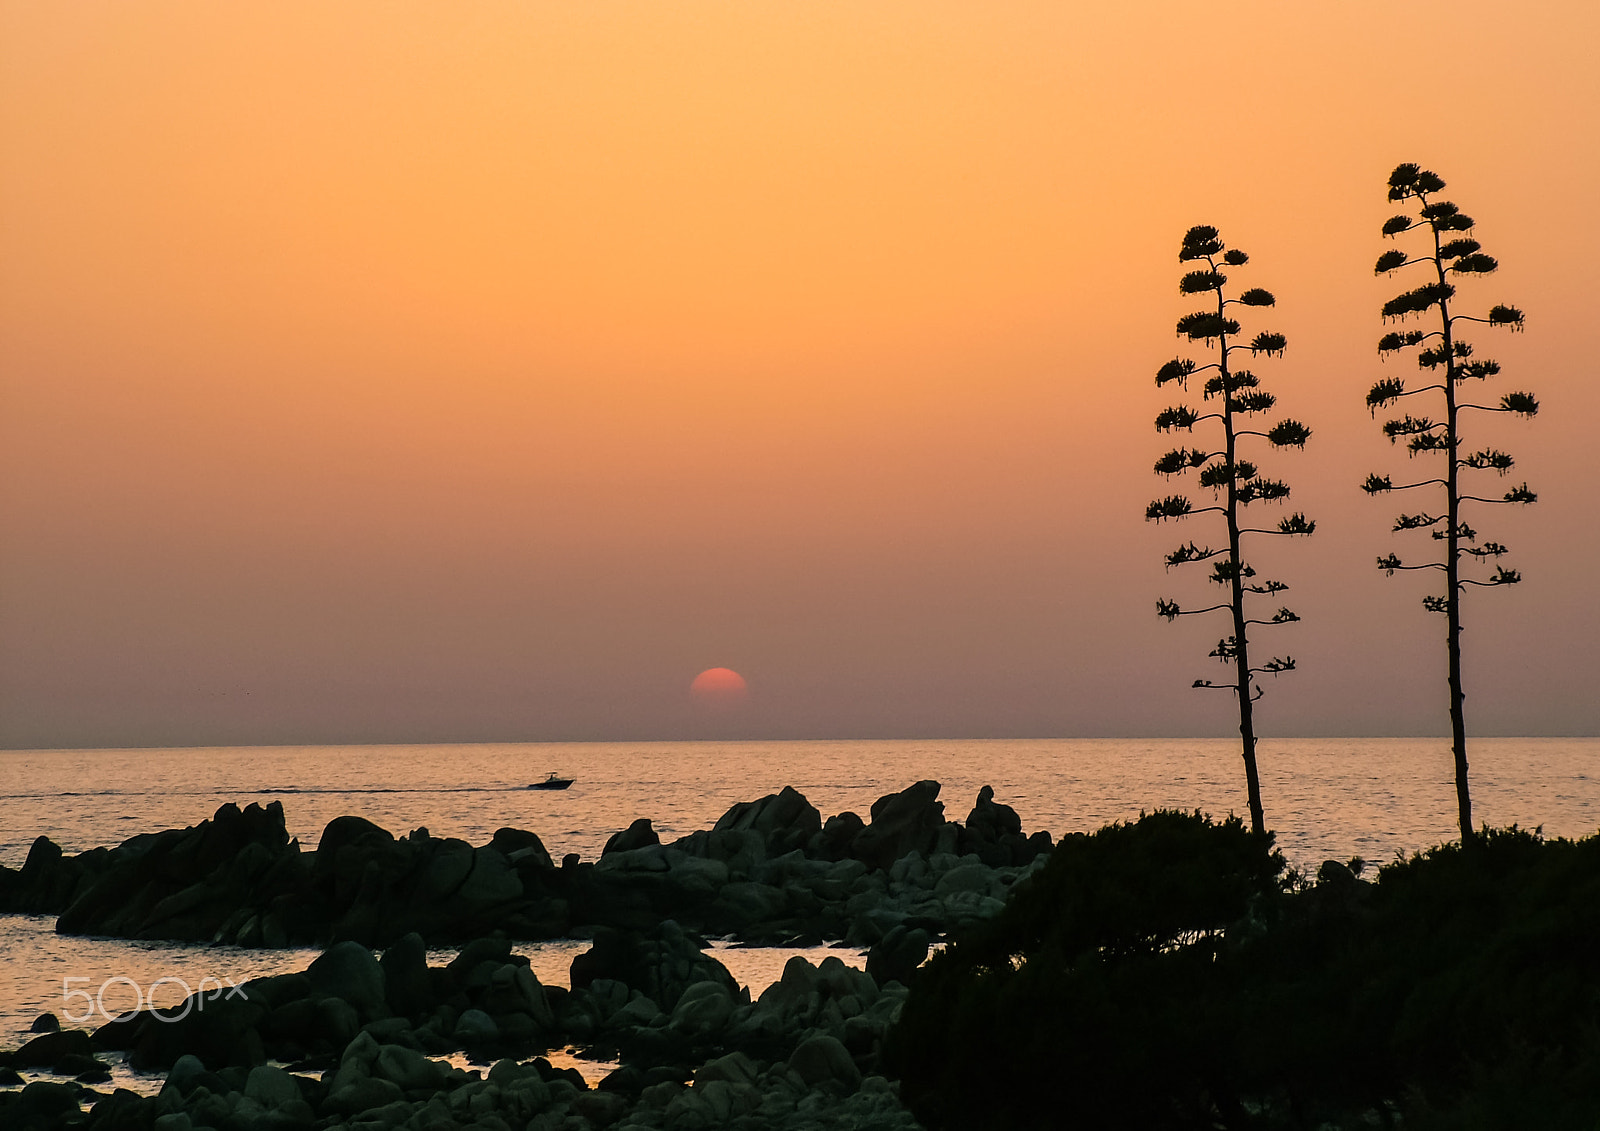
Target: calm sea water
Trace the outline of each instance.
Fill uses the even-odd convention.
[[[1026,830],[1085,830],[1156,807],[1200,808],[1216,814],[1246,811],[1237,742],[1220,740],[999,740],[698,743],[605,743],[158,749],[75,751],[0,751],[0,862],[19,867],[33,838],[47,834],[70,851],[117,843],[134,834],[197,823],[224,802],[283,801],[290,832],[310,848],[332,817],[358,813],[399,834],[424,825],[434,834],[483,843],[501,826],[535,830],[553,854],[597,855],[608,836],[640,817],[650,817],[665,840],[708,826],[732,805],[793,784],[827,815],[851,808],[864,816],[875,798],[926,777],[941,781],[947,818],[964,819],[982,784],[1020,813]],[[1447,739],[1294,739],[1262,742],[1259,756],[1267,816],[1290,860],[1304,863],[1357,854],[1376,861],[1450,838],[1455,803]],[[1476,814],[1490,824],[1543,825],[1551,835],[1585,835],[1600,825],[1600,739],[1478,739],[1472,747]],[[552,769],[577,779],[567,792],[528,791]]]
[[[925,777],[942,781],[947,818],[964,819],[982,785],[1019,812],[1026,830],[1085,831],[1159,806],[1244,813],[1243,776],[1236,743],[1225,740],[919,741],[517,744],[0,752],[0,862],[19,867],[33,838],[44,833],[72,852],[206,819],[222,802],[283,801],[290,832],[311,848],[329,819],[357,813],[399,834],[420,827],[480,844],[506,825],[534,830],[553,854],[597,856],[607,837],[640,817],[649,817],[666,840],[708,826],[730,806],[793,784],[827,815],[851,808],[863,816],[876,798]],[[1447,739],[1298,739],[1261,742],[1260,761],[1267,818],[1290,862],[1312,866],[1328,857],[1384,860],[1452,838],[1455,806]],[[160,978],[245,978],[304,967],[311,952],[259,952],[56,937],[47,918],[0,915],[0,1047],[15,1047],[34,1015],[62,1011],[63,979],[96,992],[111,977],[125,977],[145,990]],[[1548,835],[1586,836],[1600,827],[1600,739],[1479,739],[1473,746],[1475,812],[1482,823],[1542,826]],[[737,977],[758,991],[775,978],[790,951],[727,950],[721,954]],[[542,980],[564,985],[570,960],[585,944],[559,942],[524,947]],[[567,792],[540,792],[524,788],[554,769],[578,780]],[[108,988],[104,1002],[114,1011],[132,1004],[134,990],[121,981]],[[176,982],[160,989],[163,1003],[183,996]]]

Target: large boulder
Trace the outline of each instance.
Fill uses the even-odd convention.
[[[265,1050],[258,1026],[268,1013],[265,1004],[250,1000],[240,988],[194,993],[181,1006],[137,1013],[127,1020],[112,1020],[95,1032],[94,1044],[103,1049],[129,1049],[128,1064],[140,1072],[172,1067],[179,1058],[189,1054],[201,1060],[206,1068],[214,1071],[229,1066],[251,1067],[266,1061]]]
[[[536,867],[543,870],[550,870],[555,867],[548,851],[538,836],[532,832],[503,826],[495,832],[490,845],[520,869],[527,867]]]
[[[333,818],[325,827],[318,843],[317,853],[319,857],[331,861],[345,847],[370,848],[381,848],[393,844],[395,839],[391,833],[367,819],[352,814]]]
[[[855,812],[845,811],[828,818],[818,835],[813,837],[807,848],[807,855],[831,861],[838,861],[849,858],[855,840],[866,827],[865,823]]]
[[[598,980],[614,980],[645,994],[664,1011],[671,1012],[690,985],[703,981],[717,982],[737,996],[739,984],[718,960],[702,951],[700,942],[688,935],[674,920],[665,920],[649,933],[626,932],[603,928],[596,932],[593,947],[572,960],[570,979],[573,990],[586,989]]]
[[[412,932],[403,936],[385,950],[380,961],[386,1003],[392,1012],[400,1016],[414,1017],[432,1008],[434,1003],[424,941],[419,934]]]
[[[61,934],[89,933],[146,939],[179,939],[201,941],[233,941],[258,909],[294,883],[299,849],[287,836],[281,803],[273,802],[265,806],[225,804],[209,820],[192,827],[131,838],[116,849],[98,849],[74,858],[85,872],[56,925]]]
[[[966,820],[966,829],[985,840],[997,841],[1004,835],[1022,835],[1022,822],[1015,810],[1008,806],[994,801],[994,791],[991,785],[983,785],[974,805]]]
[[[728,830],[751,830],[760,834],[767,856],[779,856],[796,849],[804,849],[808,843],[823,828],[820,813],[802,794],[789,786],[776,794],[771,794],[754,801],[735,804],[714,825],[713,832]]]
[[[827,1034],[818,1034],[799,1042],[789,1059],[789,1066],[808,1086],[841,1093],[851,1092],[860,1084],[862,1075],[847,1048],[837,1038]]]
[[[610,854],[630,851],[650,846],[659,845],[661,841],[648,818],[640,818],[631,823],[628,828],[613,835],[608,839],[602,851],[602,858]]]
[[[348,1002],[366,1021],[387,1013],[384,972],[379,961],[367,947],[354,941],[344,941],[333,945],[310,964],[306,971],[313,990],[321,996],[336,997]]]
[[[994,790],[986,784],[981,790],[958,839],[960,853],[977,855],[984,865],[995,867],[1026,864],[1041,852],[1048,851],[1050,847],[1050,834],[1042,832],[1031,838],[1023,836],[1021,819],[1012,808],[994,801]]]
[[[480,915],[485,911],[519,899],[522,894],[522,886],[516,871],[502,854],[489,846],[475,850],[469,874],[454,894],[451,904],[462,914]]]
[[[930,937],[927,931],[919,927],[909,928],[902,924],[894,927],[869,950],[865,971],[881,986],[893,981],[909,986],[913,974],[927,958],[930,948]]]
[[[872,805],[870,824],[856,837],[852,847],[852,855],[872,867],[886,870],[897,860],[911,852],[929,854],[936,845],[944,819],[943,804],[936,800],[941,787],[937,781],[923,780],[898,793],[886,795]]]

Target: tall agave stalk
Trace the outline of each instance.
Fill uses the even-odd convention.
[[[1463,504],[1529,504],[1537,498],[1525,482],[1494,499],[1464,492],[1461,473],[1488,470],[1504,476],[1515,466],[1512,456],[1493,447],[1467,452],[1462,436],[1460,414],[1466,411],[1514,413],[1531,419],[1540,406],[1528,392],[1506,393],[1496,406],[1463,402],[1463,385],[1495,376],[1501,368],[1494,360],[1473,358],[1473,347],[1461,336],[1464,322],[1523,330],[1524,314],[1517,308],[1497,304],[1483,317],[1451,312],[1457,290],[1451,278],[1493,273],[1499,265],[1469,234],[1475,223],[1452,203],[1436,198],[1446,183],[1433,172],[1405,163],[1392,172],[1388,184],[1388,200],[1413,202],[1416,213],[1394,216],[1382,225],[1383,236],[1393,238],[1418,230],[1427,233],[1420,255],[1392,249],[1378,257],[1376,275],[1418,266],[1430,277],[1425,283],[1388,301],[1381,310],[1385,321],[1419,317],[1438,328],[1385,333],[1378,343],[1380,357],[1412,349],[1430,384],[1408,388],[1401,378],[1386,377],[1375,383],[1365,399],[1371,413],[1407,397],[1436,393],[1443,409],[1443,418],[1407,415],[1386,421],[1382,429],[1392,443],[1406,437],[1408,455],[1441,454],[1445,461],[1441,475],[1396,485],[1389,476],[1370,475],[1362,487],[1369,494],[1436,488],[1442,493],[1442,510],[1398,515],[1394,531],[1427,530],[1443,550],[1442,560],[1404,563],[1394,552],[1378,559],[1378,567],[1390,576],[1397,570],[1434,570],[1444,573],[1444,593],[1423,598],[1426,610],[1445,615],[1450,716],[1460,832],[1465,845],[1474,835],[1468,775],[1461,655],[1461,605],[1465,586],[1492,587],[1519,583],[1520,573],[1497,563],[1509,550],[1498,541],[1478,541],[1478,532],[1463,516]],[[1463,564],[1496,567],[1487,578],[1463,577]]]
[[[1265,441],[1270,447],[1303,447],[1311,431],[1298,421],[1286,418],[1265,431],[1249,427],[1257,415],[1273,409],[1275,398],[1252,372],[1234,366],[1238,352],[1281,357],[1288,343],[1281,333],[1262,331],[1246,343],[1234,314],[1238,307],[1272,307],[1276,301],[1269,291],[1253,287],[1230,299],[1225,268],[1242,268],[1249,260],[1243,251],[1225,248],[1216,228],[1196,225],[1185,234],[1179,254],[1179,263],[1198,264],[1180,280],[1180,294],[1213,296],[1215,306],[1184,316],[1177,324],[1178,336],[1214,349],[1213,360],[1203,365],[1179,356],[1161,366],[1155,377],[1159,387],[1175,382],[1187,392],[1189,377],[1206,372],[1200,409],[1181,404],[1162,411],[1154,423],[1158,432],[1193,431],[1202,421],[1214,421],[1217,439],[1202,447],[1176,447],[1155,462],[1155,472],[1165,477],[1195,472],[1200,487],[1212,490],[1213,505],[1196,507],[1186,495],[1170,495],[1148,505],[1147,521],[1179,520],[1207,512],[1223,515],[1227,542],[1214,548],[1190,541],[1165,556],[1168,568],[1210,560],[1210,580],[1221,588],[1225,598],[1204,608],[1183,609],[1173,600],[1157,599],[1157,614],[1170,622],[1181,616],[1227,612],[1233,630],[1208,654],[1233,669],[1227,683],[1197,678],[1194,688],[1231,690],[1236,697],[1252,829],[1263,833],[1265,825],[1257,765],[1254,703],[1264,693],[1256,677],[1295,670],[1292,656],[1276,657],[1254,668],[1250,659],[1251,626],[1282,625],[1301,619],[1283,605],[1265,619],[1252,617],[1246,603],[1257,597],[1275,598],[1289,587],[1281,581],[1260,579],[1241,551],[1246,535],[1311,535],[1316,524],[1297,511],[1269,528],[1246,527],[1245,508],[1259,502],[1286,500],[1291,490],[1285,482],[1260,476],[1256,465],[1237,454],[1243,442]]]

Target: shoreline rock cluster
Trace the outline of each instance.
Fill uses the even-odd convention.
[[[233,995],[197,995],[180,1007],[140,1011],[88,1032],[46,1032],[0,1060],[14,1069],[43,1066],[62,1071],[107,1052],[123,1052],[135,1068],[169,1070],[160,1095],[145,1098],[125,1089],[103,1094],[81,1084],[36,1079],[17,1092],[0,1092],[0,1126],[45,1131],[80,1125],[95,1131],[310,1131],[336,1127],[409,1128],[415,1131],[636,1128],[917,1128],[880,1068],[884,1037],[899,1015],[906,986],[828,958],[816,965],[794,956],[778,981],[754,999],[704,947],[704,941],[669,919],[646,932],[603,929],[572,965],[572,989],[542,985],[504,936],[475,940],[448,966],[428,967],[422,937],[405,935],[378,956],[358,942],[336,942],[302,972],[251,980]],[[576,1070],[554,1068],[542,1054],[575,1044],[621,1063],[592,1089]],[[873,954],[880,972],[893,949],[913,968],[927,953],[927,939],[905,928]],[[457,1052],[490,1067],[486,1073],[435,1059]]]
[[[923,781],[877,800],[866,821],[850,811],[827,818],[793,787],[733,807],[711,827],[664,844],[647,819],[613,835],[595,863],[570,854],[557,865],[534,832],[502,827],[486,846],[431,836],[424,827],[400,838],[364,818],[343,815],[328,824],[315,852],[288,838],[281,803],[222,806],[211,819],[191,828],[152,833],[69,857],[45,836],[35,841],[21,870],[0,867],[0,912],[54,914],[58,933],[270,947],[322,945],[343,940],[384,948],[413,933],[430,945],[457,943],[497,932],[522,941],[589,935],[603,928],[643,932],[670,918],[692,932],[770,946],[836,940],[867,948],[898,928],[937,934],[996,915],[1010,886],[1052,846],[1049,833],[1023,834],[1019,817],[985,786],[963,824],[945,820],[937,781]]]

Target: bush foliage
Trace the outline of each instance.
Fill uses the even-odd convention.
[[[1600,1115],[1600,838],[1552,841],[1519,829],[1488,831],[1469,854],[1453,843],[1384,867],[1372,883],[1334,861],[1312,880],[1286,869],[1269,835],[1195,814],[1159,812],[1062,841],[1045,867],[1017,889],[1001,917],[961,937],[920,971],[887,1053],[908,1104],[928,1128],[1266,1128],[1396,1126],[1411,1128],[1596,1127]]]

